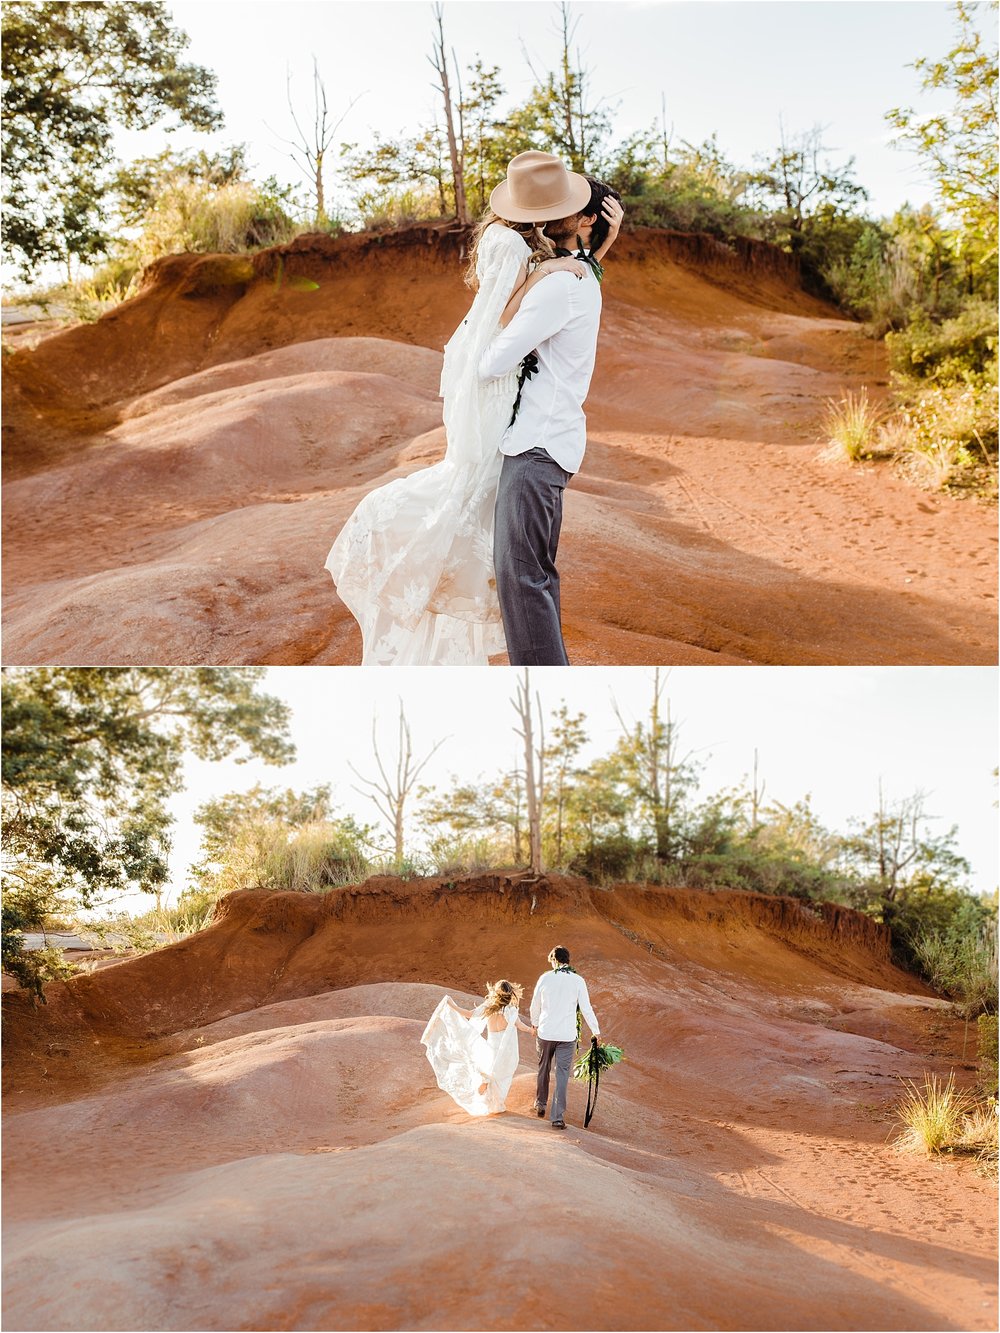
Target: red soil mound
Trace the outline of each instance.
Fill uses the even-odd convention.
[[[245,892],[227,897],[210,929],[162,951],[48,988],[48,1005],[33,1012],[20,996],[6,996],[6,1327],[22,1328],[472,1329],[991,1328],[991,1190],[981,1177],[899,1156],[884,1143],[895,1078],[946,1065],[947,1009],[889,961],[885,929],[850,911],[755,895],[623,887],[602,891],[556,876],[538,883],[495,874],[455,882],[378,880],[323,896]],[[557,938],[571,946],[607,1035],[624,1045],[628,1059],[603,1081],[595,1121],[582,1133],[583,1087],[571,1086],[569,1131],[559,1136],[530,1112],[534,1083],[528,1038],[504,1116],[472,1122],[435,1085],[418,1036],[442,992],[472,999],[486,978],[504,974],[532,983]],[[938,1230],[948,1215],[962,1216],[961,1244]]]
[[[364,491],[439,457],[444,445],[437,388],[441,348],[469,302],[460,278],[463,237],[452,231],[419,229],[393,236],[308,237],[253,258],[177,255],[151,266],[140,294],[99,320],[12,351],[6,358],[6,661],[346,663],[359,660],[359,634],[333,593],[322,563],[339,526]],[[566,636],[576,662],[981,662],[995,660],[995,533],[991,515],[976,506],[927,498],[884,471],[816,461],[824,399],[867,382],[877,398],[886,380],[879,347],[801,288],[791,259],[765,244],[730,249],[708,238],[652,232],[623,237],[608,270],[601,348],[588,408],[589,456],[568,494],[563,544]]]

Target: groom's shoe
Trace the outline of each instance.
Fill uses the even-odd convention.
[[[561,1119],[557,1120],[552,1120],[552,1129],[564,1130],[566,1129],[566,1125],[564,1120]]]
[[[546,1107],[535,1104],[533,1108],[539,1118],[544,1118],[546,1114]]]

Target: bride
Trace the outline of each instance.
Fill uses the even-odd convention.
[[[521,985],[505,980],[489,984],[484,1001],[474,1010],[463,1010],[448,996],[443,997],[434,1011],[421,1037],[439,1086],[472,1116],[483,1116],[504,1111],[508,1091],[519,1062],[517,1031],[532,1033],[533,1029],[520,1022],[518,1010],[523,991]]]
[[[556,270],[570,269],[582,277],[587,269],[573,256],[557,257],[543,229],[546,222],[574,215],[589,201],[592,178],[569,172],[558,158],[532,150],[513,158],[474,234],[465,282],[476,292],[471,308],[445,348],[440,385],[447,442],[443,460],[378,488],[364,497],[337,536],[326,562],[340,597],[362,627],[364,665],[487,664],[489,656],[506,649],[495,583],[492,548],[496,489],[502,461],[498,446],[510,421],[518,388],[518,372],[485,383],[478,378],[478,363],[489,341],[513,316],[530,286]],[[609,196],[601,208],[608,235],[593,257],[599,261],[616,239],[622,216],[621,204]]]

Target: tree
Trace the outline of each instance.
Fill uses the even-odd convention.
[[[454,779],[451,787],[440,793],[431,788],[421,788],[418,793],[423,799],[421,820],[429,835],[429,853],[441,870],[444,865],[466,864],[523,864],[522,828],[524,819],[524,798],[522,776],[519,768],[494,780],[460,783]]]
[[[12,0],[4,6],[2,41],[5,130],[4,169],[6,178],[3,250],[27,278],[46,260],[85,261],[105,252],[110,240],[104,228],[104,204],[110,183],[105,173],[114,156],[113,133],[116,126],[144,130],[168,117],[206,132],[219,126],[223,117],[215,102],[216,75],[198,65],[182,63],[180,58],[190,39],[171,24],[168,6],[155,0],[138,0],[134,3],[30,3],[26,0]]]
[[[549,757],[551,761],[554,787],[551,798],[554,827],[552,837],[554,860],[556,866],[564,866],[564,836],[568,802],[572,789],[573,763],[587,739],[583,714],[570,714],[564,702],[555,713]]]
[[[863,880],[883,920],[892,922],[897,899],[905,892],[959,887],[970,868],[967,861],[955,851],[956,827],[941,835],[932,836],[927,828],[926,795],[919,791],[895,801],[887,800],[880,780],[878,786],[878,807],[869,821],[854,821],[854,831],[842,840],[842,853],[848,864]]]
[[[120,219],[134,234],[118,237],[111,248],[111,262],[100,278],[131,276],[162,255],[180,252],[242,253],[252,248],[283,243],[296,227],[288,210],[294,208],[293,189],[270,177],[259,185],[248,178],[244,145],[234,145],[219,153],[164,151],[155,156],[136,160],[118,170],[111,185]]]
[[[260,819],[278,821],[292,831],[310,822],[332,820],[331,785],[323,784],[300,793],[288,788],[283,791],[256,785],[247,791],[227,794],[202,803],[194,814],[194,821],[203,828],[201,847],[204,861],[219,861],[241,825]]]
[[[627,791],[619,756],[599,757],[576,773],[566,803],[568,822],[575,854],[568,862],[571,870],[600,879],[621,877],[631,861],[647,850],[644,842],[633,837],[630,830],[633,799]]]
[[[157,201],[165,187],[176,182],[202,182],[214,187],[227,185],[247,179],[246,144],[234,144],[219,152],[165,150],[154,156],[136,159],[116,171],[112,181],[112,188],[121,220],[128,227],[138,226]]]
[[[540,698],[535,694],[538,712],[539,740],[535,743],[533,708],[530,690],[529,670],[525,667],[523,679],[517,683],[515,696],[511,700],[521,725],[514,732],[522,738],[524,753],[524,777],[529,837],[530,870],[535,876],[542,873],[542,813],[545,790],[545,747]]]
[[[663,862],[676,859],[681,846],[681,815],[687,795],[697,782],[697,768],[690,754],[681,756],[679,751],[680,727],[671,717],[669,699],[664,712],[660,702],[667,682],[657,668],[654,675],[653,693],[647,722],[627,723],[615,703],[615,709],[623,734],[615,754],[621,768],[625,788],[646,812],[654,833],[656,857]]]
[[[26,921],[39,924],[55,901],[69,898],[88,907],[99,897],[137,889],[154,893],[167,881],[170,815],[166,799],[181,787],[184,753],[215,761],[234,754],[240,763],[255,756],[275,765],[288,762],[295,752],[288,739],[288,709],[280,700],[257,691],[263,668],[12,668],[4,672],[2,698],[5,743],[2,756],[4,921],[20,919],[4,949],[18,953]]]
[[[466,175],[466,195],[472,194],[476,214],[481,214],[486,208],[492,187],[503,177],[507,158],[497,151],[498,139],[495,124],[495,109],[504,93],[499,77],[500,71],[498,65],[487,69],[480,59],[469,68],[471,79],[461,105],[461,122],[463,126],[463,153]]]
[[[755,747],[753,757],[753,764],[752,783],[749,794],[750,798],[750,832],[751,836],[755,834],[759,826],[761,805],[766,791],[766,782],[759,778],[759,758],[758,751]]]
[[[913,148],[930,168],[943,207],[961,219],[970,239],[977,238],[981,241],[980,265],[993,266],[997,255],[998,197],[997,102],[997,51],[984,49],[982,35],[973,24],[975,6],[964,0],[956,0],[953,11],[958,23],[957,39],[952,49],[938,61],[923,56],[911,64],[922,76],[921,89],[942,88],[954,94],[953,106],[947,111],[929,117],[909,107],[891,108],[885,117],[898,132],[898,144]],[[998,10],[995,0],[984,7],[991,16]]]
[[[445,738],[436,742],[421,761],[414,763],[411,732],[400,700],[396,761],[394,774],[390,776],[382,759],[377,740],[377,717],[373,715],[372,730],[372,747],[379,774],[379,780],[364,777],[349,760],[347,765],[370,791],[366,792],[356,786],[355,789],[372,800],[379,812],[388,820],[393,831],[394,860],[397,870],[401,869],[404,859],[404,827],[406,807],[420,773],[443,743]]]
[[[837,169],[822,156],[828,151],[823,142],[823,127],[816,125],[809,131],[792,136],[787,135],[783,122],[779,120],[780,140],[778,151],[769,158],[747,179],[752,193],[766,205],[777,203],[779,210],[778,219],[785,234],[783,239],[793,253],[801,253],[810,218],[816,215],[842,214],[853,210],[859,201],[867,199],[867,191],[853,179],[854,157]]]
[[[324,173],[328,154],[335,134],[362,94],[352,98],[344,111],[336,121],[330,121],[325,85],[319,73],[318,60],[313,55],[313,102],[311,127],[303,128],[292,99],[290,70],[286,76],[286,95],[290,114],[298,138],[294,140],[284,139],[290,146],[290,156],[306,177],[315,203],[314,214],[316,228],[325,228],[329,221],[326,205],[325,178]]]
[[[536,83],[527,102],[512,115],[510,123],[524,139],[523,147],[532,146],[554,152],[563,157],[573,171],[583,172],[593,168],[610,127],[608,114],[600,105],[590,106],[588,95],[589,72],[583,69],[579,49],[574,57],[571,49],[580,20],[571,18],[571,6],[564,0],[559,5],[558,33],[560,42],[557,73],[541,74],[534,66],[522,42],[522,49]]]
[[[203,829],[200,859],[190,870],[198,887],[193,896],[211,900],[236,889],[254,888],[322,892],[337,884],[356,881],[367,869],[365,850],[373,830],[358,825],[352,816],[337,817],[332,806],[330,785],[324,784],[305,791],[266,789],[257,785],[247,791],[226,794],[201,804],[193,818]]]
[[[460,88],[457,103],[453,101],[448,72],[448,63],[443,26],[443,4],[439,3],[433,7],[437,28],[433,55],[428,57],[440,80],[436,86],[443,99],[445,128],[449,151],[453,184],[456,216],[458,223],[463,226],[468,225],[469,217],[465,193],[464,137],[462,133],[462,100]],[[459,129],[456,134],[455,113],[457,109],[459,118]]]
[[[355,204],[366,221],[384,212],[400,194],[406,194],[413,185],[425,190],[428,181],[433,184],[435,205],[427,197],[428,216],[435,206],[439,216],[445,216],[449,209],[448,190],[449,170],[446,158],[447,147],[441,130],[435,126],[421,134],[410,138],[401,135],[385,140],[376,132],[370,147],[362,148],[356,144],[344,144],[342,148],[345,176],[349,182],[367,187],[355,198]]]

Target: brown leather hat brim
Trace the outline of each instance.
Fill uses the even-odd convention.
[[[543,208],[519,208],[511,202],[509,184],[505,179],[490,193],[489,208],[501,218],[513,222],[539,222],[559,220],[582,211],[589,202],[591,195],[591,184],[582,174],[567,171],[571,191],[565,198]]]

